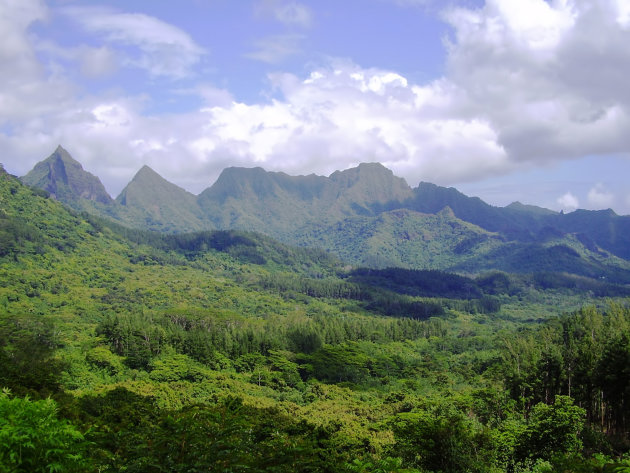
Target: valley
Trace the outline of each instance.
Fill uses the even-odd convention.
[[[578,211],[564,214],[516,203],[500,209],[451,189],[424,183],[413,189],[380,164],[366,164],[328,176],[293,176],[256,169],[231,168],[198,197],[176,186],[145,166],[115,199],[61,147],[21,180],[0,169],[0,386],[1,435],[0,463],[8,471],[454,472],[624,471],[629,468],[630,330],[630,218],[607,211]]]

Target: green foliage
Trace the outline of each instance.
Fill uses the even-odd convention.
[[[516,450],[516,458],[538,458],[550,460],[558,453],[566,455],[576,454],[581,451],[582,445],[580,434],[584,426],[586,410],[574,405],[572,399],[567,396],[557,396],[555,402],[551,405],[540,403],[534,406],[530,413],[527,426],[520,436]]]
[[[346,465],[347,472],[358,473],[419,473],[420,470],[409,468],[403,468],[403,460],[400,458],[385,457],[387,458],[372,460],[365,460],[355,459],[350,463]]]
[[[514,398],[524,403],[526,408],[540,402],[550,404],[559,395],[570,396],[586,409],[587,418],[594,424],[613,435],[625,429],[626,423],[628,384],[630,317],[630,308],[617,304],[610,304],[607,313],[603,314],[592,307],[586,307],[574,314],[562,317],[554,324],[550,324],[535,331],[504,337],[503,363],[502,368],[506,385]]]
[[[399,293],[423,297],[440,297],[454,299],[470,299],[482,297],[483,293],[473,279],[458,275],[436,270],[411,270],[399,268],[390,268],[379,270],[367,269],[363,268],[352,271],[349,279],[354,282],[384,288]]]
[[[450,406],[438,406],[429,410],[400,414],[394,419],[392,427],[397,441],[395,451],[409,464],[417,467],[424,471],[451,473],[466,471],[471,472],[477,472],[488,471],[488,467],[493,465],[496,447],[493,443],[493,439],[488,431],[478,424]]]
[[[241,400],[231,397],[215,406],[193,405],[177,411],[156,411],[150,400],[121,389],[117,389],[102,396],[84,400],[84,408],[93,426],[90,436],[101,448],[96,455],[102,471],[183,472],[204,471],[247,471],[262,472],[333,471],[338,455],[330,449],[324,456],[321,445],[326,439],[326,435],[305,424],[296,422],[272,410],[263,410],[244,406]]]
[[[59,388],[59,376],[64,367],[64,362],[54,357],[54,351],[59,345],[57,330],[51,319],[31,316],[0,316],[0,386],[7,387],[17,394],[22,395],[28,394],[35,398],[45,397],[56,393]]]
[[[209,375],[208,370],[202,365],[196,363],[187,356],[183,354],[178,354],[170,350],[165,350],[161,355],[151,360],[149,364],[150,374],[150,378],[157,381],[167,382],[180,381],[182,380],[194,382],[201,382]]]
[[[82,434],[66,420],[59,419],[56,403],[50,399],[33,401],[28,398],[11,397],[8,391],[4,390],[0,394],[0,471],[5,472],[54,473],[90,471],[85,453],[87,445]]]
[[[474,278],[435,271],[349,269],[323,251],[292,248],[256,234],[239,231],[211,231],[169,236],[127,229],[84,214],[80,217],[0,172],[0,227],[11,243],[0,258],[0,382],[19,395],[40,400],[52,395],[59,408],[51,419],[86,436],[91,448],[85,450],[81,439],[68,440],[61,451],[82,457],[63,471],[119,471],[468,471],[475,472],[610,471],[626,467],[630,323],[628,303],[588,299],[596,295],[624,295],[628,288],[598,280],[557,273],[517,274],[490,272]],[[435,217],[435,230],[448,227],[460,232],[454,258],[464,258],[485,245],[495,245],[495,237],[458,222],[448,210]],[[560,237],[550,228],[543,239],[554,256],[572,261],[586,257],[580,245],[601,251],[584,238]],[[361,214],[366,218],[385,209],[365,202]],[[400,221],[391,227],[406,230],[410,240],[419,237]],[[391,220],[419,217],[393,212]],[[575,311],[587,299],[595,305]],[[371,241],[378,248],[380,236]]]

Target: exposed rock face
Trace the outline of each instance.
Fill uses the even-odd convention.
[[[77,207],[80,200],[85,200],[107,204],[111,204],[112,200],[98,177],[84,170],[80,163],[73,159],[63,147],[59,146],[50,156],[37,164],[22,180],[25,184],[44,189],[50,193],[52,197],[73,207]]]

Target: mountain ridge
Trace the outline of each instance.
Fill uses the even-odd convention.
[[[329,177],[313,175],[291,176],[282,172],[269,172],[260,167],[251,168],[233,167],[225,168],[215,183],[196,196],[168,181],[148,166],[143,166],[116,199],[101,201],[79,191],[54,194],[55,198],[73,207],[112,219],[131,227],[174,233],[216,229],[257,231],[286,243],[321,247],[349,258],[352,264],[373,262],[378,268],[389,263],[414,268],[427,268],[427,261],[435,261],[435,256],[426,256],[428,246],[418,241],[413,244],[403,238],[398,245],[392,244],[401,228],[410,234],[438,235],[448,246],[433,245],[431,251],[453,256],[449,264],[438,269],[475,269],[463,260],[473,260],[470,254],[490,244],[500,246],[513,241],[520,249],[529,245],[564,245],[567,237],[583,256],[598,259],[606,254],[630,260],[630,216],[620,216],[611,211],[594,211],[582,210],[566,214],[520,203],[513,203],[505,207],[492,206],[479,198],[467,196],[456,189],[423,182],[414,188],[380,163],[362,163],[356,167],[334,172]],[[81,188],[74,180],[80,183],[99,179],[88,173],[61,146],[53,155],[37,165],[23,180],[32,185],[43,188]],[[384,259],[372,253],[358,254],[355,247],[366,245],[375,248],[379,243],[391,253]],[[47,174],[41,170],[51,169],[50,161],[59,162],[77,172],[65,177],[50,170]],[[369,245],[366,236],[371,234],[380,236]],[[499,251],[500,259],[507,257]],[[443,257],[443,265],[450,258]]]

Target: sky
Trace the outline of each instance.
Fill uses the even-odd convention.
[[[195,194],[210,186],[227,166],[259,167],[292,175],[327,174],[366,162],[380,162],[414,187],[423,181],[449,186],[498,206],[517,201],[563,211],[611,208],[620,214],[630,214],[630,46],[630,0],[177,0],[0,0],[0,161],[8,172],[22,176],[60,144],[90,172],[98,176],[114,198],[145,163],[170,181]]]

